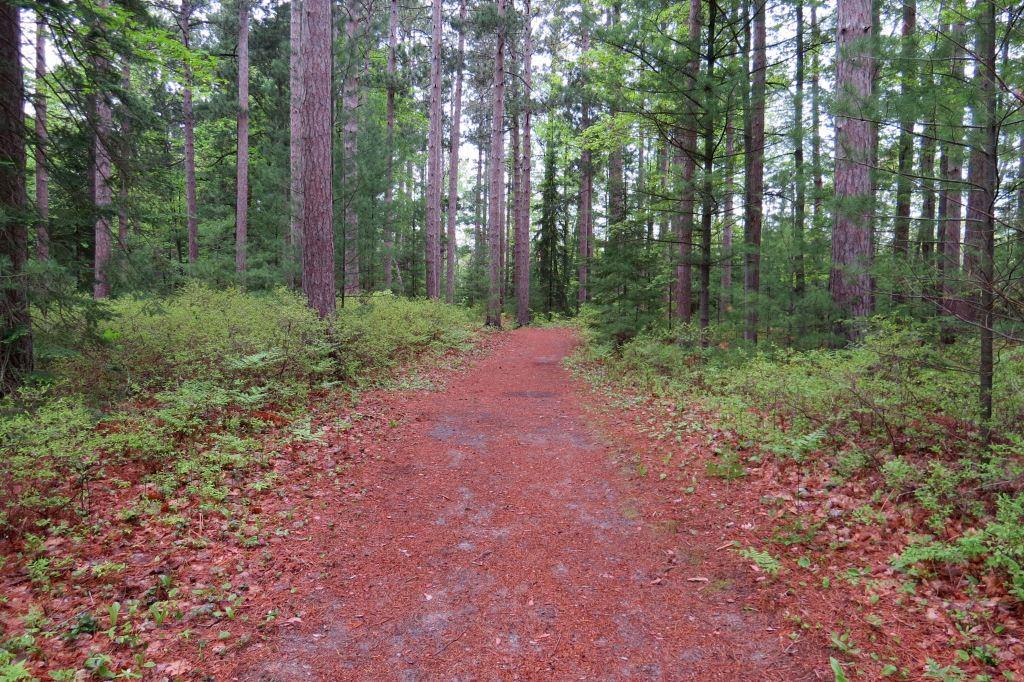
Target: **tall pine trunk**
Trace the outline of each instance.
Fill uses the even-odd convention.
[[[389,31],[386,79],[387,83],[386,124],[387,157],[386,162],[384,236],[384,285],[387,290],[393,289],[394,231],[394,147],[396,76],[396,61],[398,26],[398,0],[390,0],[389,17]]]
[[[248,0],[239,0],[238,69],[237,165],[236,172],[236,253],[235,262],[236,272],[245,273],[247,266],[248,199],[249,191],[249,68],[248,31],[249,15]]]
[[[112,243],[111,220],[112,198],[111,178],[112,172],[111,138],[112,128],[112,113],[109,93],[107,89],[110,65],[107,56],[100,54],[94,58],[95,74],[100,85],[95,97],[95,120],[93,174],[94,178],[94,202],[97,215],[94,226],[94,279],[93,294],[95,299],[104,299],[110,295],[109,270]],[[101,0],[98,7],[105,8],[109,7],[109,0]]]
[[[731,114],[727,108],[725,126],[725,174],[723,180],[723,228],[721,250],[721,260],[719,320],[723,319],[731,307],[732,299],[733,218],[734,190],[734,140],[735,134],[731,119]]]
[[[963,109],[958,103],[946,110],[942,133],[947,142],[943,142],[940,162],[942,181],[940,219],[941,241],[940,275],[941,283],[941,309],[947,313],[954,315],[963,312],[958,289],[961,265],[961,239],[963,175],[962,171],[963,157],[961,146],[957,141],[963,133]],[[965,24],[959,23],[952,28],[949,40],[950,56],[950,79],[954,84],[964,80],[964,51],[962,46]],[[943,335],[945,340],[950,340],[948,329]]]
[[[310,305],[323,318],[335,311],[331,116],[332,108],[332,23],[330,0],[303,0],[301,13],[305,33],[300,55],[302,79],[305,86],[300,113],[302,157],[303,235],[303,268],[302,285]]]
[[[813,209],[813,224],[816,228],[821,226],[821,218],[823,198],[823,176],[821,158],[820,112],[821,106],[819,53],[820,49],[820,32],[817,17],[817,2],[811,2],[811,42],[814,47],[811,56],[811,143],[812,147],[811,156],[813,191],[812,201]]]
[[[360,289],[359,223],[356,203],[358,187],[358,168],[356,164],[358,125],[359,76],[358,71],[356,42],[359,29],[359,0],[350,0],[347,4],[347,13],[345,25],[346,40],[345,45],[347,56],[342,98],[343,116],[343,141],[342,184],[344,196],[344,293],[348,295],[358,293]]]
[[[129,231],[129,169],[131,162],[131,151],[132,147],[130,122],[126,116],[121,123],[121,136],[122,140],[120,164],[118,169],[119,183],[118,212],[118,232],[119,244],[122,251],[127,251]],[[122,104],[131,87],[131,64],[126,54],[122,64],[121,72]]]
[[[608,154],[608,240],[619,238],[617,231],[626,218],[626,188],[624,168],[624,148],[620,145],[616,144]],[[609,104],[610,112],[613,117],[620,111],[622,94],[617,77],[609,92]],[[613,0],[608,15],[608,25],[613,28],[619,24],[621,16],[621,0]]]
[[[36,21],[34,108],[35,112],[34,128],[35,132],[35,187],[36,207],[38,216],[35,227],[36,242],[35,251],[38,260],[45,261],[49,259],[49,173],[47,155],[48,134],[47,129],[46,48],[46,25],[41,12]]]
[[[492,90],[493,94],[491,127],[490,176],[490,190],[488,220],[488,266],[489,284],[486,317],[486,324],[501,328],[501,241],[503,225],[502,215],[504,210],[501,199],[504,188],[504,157],[503,134],[505,95],[505,66],[504,62],[505,40],[505,18],[506,0],[497,0],[497,8],[499,25],[495,42],[494,67]]]
[[[517,209],[515,247],[515,270],[516,278],[515,287],[517,302],[517,324],[521,326],[529,324],[530,320],[529,304],[530,300],[530,237],[531,215],[531,174],[532,156],[531,152],[532,82],[532,54],[533,50],[531,0],[525,0],[524,8],[525,16],[523,59],[524,104],[519,178],[520,188],[519,205]]]
[[[428,159],[428,180],[426,210],[426,281],[427,298],[436,299],[440,296],[440,274],[441,254],[440,243],[441,221],[442,150],[441,136],[442,118],[441,95],[441,37],[442,31],[441,0],[432,0],[432,25],[429,114]]]
[[[987,439],[990,434],[994,365],[993,348],[995,315],[994,267],[995,245],[995,214],[998,177],[998,140],[999,124],[997,116],[996,71],[996,13],[994,0],[977,0],[974,82],[973,90],[977,98],[973,111],[973,130],[969,137],[970,143],[969,195],[967,213],[967,239],[965,245],[969,274],[971,278],[972,297],[978,306],[971,316],[979,321],[980,337],[979,374],[979,409],[983,432]]]
[[[701,331],[701,346],[707,346],[710,340],[704,332],[710,324],[710,303],[712,222],[715,207],[714,188],[714,160],[716,144],[716,130],[715,109],[709,105],[704,113],[703,150],[703,174],[702,203],[699,306],[699,324]],[[716,57],[715,50],[715,37],[717,13],[718,9],[717,0],[708,0],[707,51],[705,58],[705,85],[703,89],[703,101],[708,102],[714,101],[711,89]]]
[[[766,35],[765,0],[754,0],[754,13],[752,25],[752,59],[750,101],[745,132],[745,213],[744,236],[744,293],[745,315],[744,338],[756,344],[758,337],[758,296],[760,285],[760,257],[763,208],[764,140],[766,73]]]
[[[862,318],[871,313],[872,296],[869,269],[871,261],[872,188],[873,128],[868,112],[873,88],[874,61],[871,44],[873,20],[871,0],[839,0],[837,8],[837,79],[835,172],[836,218],[833,234],[829,287],[833,301],[845,318]],[[859,332],[856,325],[844,324],[844,332],[849,339],[857,338]]]
[[[464,25],[466,20],[466,0],[461,0],[459,9],[457,68],[453,107],[449,163],[447,225],[447,242],[446,299],[448,303],[455,303],[455,294],[457,251],[457,227],[460,136],[460,129],[462,110],[462,97],[465,39]]]
[[[188,263],[195,263],[198,258],[199,250],[196,193],[196,183],[193,100],[192,85],[192,67],[186,62],[183,69],[184,81],[182,106],[184,133],[184,159],[186,214],[186,228],[188,244]],[[179,21],[183,47],[189,51],[191,43],[191,28],[192,8],[190,0],[182,0],[180,8]]]
[[[0,3],[0,210],[5,218],[0,222],[0,257],[6,261],[7,276],[0,278],[0,389],[0,395],[12,392],[33,366],[32,333],[27,289],[23,275],[28,253],[28,225],[30,217],[26,187],[26,154],[24,116],[24,82],[20,54],[21,35],[19,9],[15,4]]]
[[[675,238],[677,242],[674,288],[675,318],[684,323],[689,323],[692,315],[692,247],[694,227],[694,178],[696,165],[697,115],[697,105],[691,97],[686,102],[683,126],[680,136],[679,148],[675,157],[676,164],[680,169],[680,187],[679,215],[676,221]],[[688,19],[688,49],[687,80],[691,92],[696,90],[699,73],[701,0],[690,0]]]
[[[804,155],[804,130],[803,126],[804,108],[805,59],[804,50],[804,11],[803,0],[796,0],[796,76],[794,102],[794,126],[793,130],[795,190],[794,209],[794,293],[797,300],[803,297],[805,290],[805,261],[804,257],[805,243],[806,189]]]
[[[895,212],[893,249],[897,257],[905,260],[909,253],[910,237],[911,186],[914,161],[913,156],[913,129],[914,125],[913,110],[909,101],[914,94],[916,47],[914,37],[916,26],[916,0],[904,0],[901,35],[900,85],[903,101],[903,112],[900,117],[900,130],[897,144],[898,150],[898,169],[896,181]]]
[[[290,189],[290,223],[286,246],[289,283],[292,287],[301,286],[301,275],[296,263],[301,263],[302,255],[302,217],[303,213],[302,186],[301,108],[304,89],[301,61],[301,45],[303,40],[302,19],[302,0],[291,0],[289,47],[289,83],[290,91],[289,114],[290,142],[289,147]]]
[[[590,149],[585,148],[581,151],[580,162],[580,178],[578,220],[578,306],[585,304],[589,299],[588,281],[590,264],[593,253],[592,199],[593,193],[593,172]],[[581,107],[581,128],[584,132],[590,125],[590,99],[587,90],[587,78],[584,66],[581,86],[583,93]],[[588,0],[583,0],[581,7],[581,52],[586,53],[590,48],[589,18],[587,14]]]

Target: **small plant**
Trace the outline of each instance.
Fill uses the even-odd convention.
[[[762,571],[773,576],[778,575],[782,568],[780,560],[768,552],[751,547],[738,550],[740,556],[753,562]]]
[[[709,476],[715,477],[727,480],[734,480],[746,476],[746,470],[740,457],[735,451],[728,450],[721,453],[714,459],[709,460],[706,465],[706,471]]]

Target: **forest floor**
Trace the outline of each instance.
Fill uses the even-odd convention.
[[[796,637],[759,583],[767,578],[730,548],[738,527],[749,528],[742,488],[704,486],[682,498],[672,498],[637,472],[637,450],[644,438],[598,394],[570,375],[561,363],[578,341],[571,330],[526,328],[489,338],[487,351],[461,369],[440,370],[420,389],[370,395],[358,408],[364,417],[337,442],[308,443],[307,469],[327,471],[343,456],[346,469],[336,485],[314,485],[308,474],[282,477],[283,490],[261,503],[264,516],[286,514],[293,527],[290,535],[275,538],[243,572],[246,619],[220,620],[222,644],[199,650],[187,641],[170,642],[155,673],[173,677],[201,673],[219,680],[394,679],[588,679],[807,680],[831,678],[827,650],[819,637]],[[242,634],[266,610],[254,636]],[[699,433],[681,448],[701,447]]]

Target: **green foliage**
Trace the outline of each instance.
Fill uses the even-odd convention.
[[[738,552],[740,556],[753,562],[761,570],[770,575],[775,576],[781,571],[782,565],[779,559],[768,552],[751,547],[747,548],[741,549]]]
[[[974,413],[976,387],[961,371],[976,351],[972,343],[934,344],[933,328],[879,318],[862,344],[841,350],[796,351],[765,347],[758,350],[717,346],[701,348],[691,327],[679,327],[674,334],[651,330],[616,348],[594,333],[587,352],[612,379],[624,381],[650,394],[669,397],[676,403],[698,401],[716,415],[717,426],[735,438],[735,443],[707,462],[707,474],[729,478],[744,472],[736,452],[754,443],[761,450],[805,464],[825,461],[835,483],[860,476],[879,476],[888,494],[912,501],[925,513],[927,527],[949,539],[924,538],[910,546],[894,563],[908,572],[946,564],[971,565],[1006,576],[1010,592],[1024,601],[1024,495],[996,494],[1024,476],[1024,439],[1019,383],[1024,367],[1019,348],[1005,351],[995,389],[994,439],[989,445],[979,438],[978,425],[963,417]],[[870,506],[852,510],[851,521],[862,524],[882,524],[886,518]],[[945,535],[958,525],[968,528],[960,537]],[[584,321],[600,323],[600,315],[588,314]]]
[[[77,522],[90,513],[90,498],[95,488],[119,485],[116,473],[123,467],[141,467],[149,484],[164,496],[186,494],[210,506],[226,500],[225,476],[251,466],[263,455],[256,435],[304,405],[309,392],[341,383],[351,387],[365,384],[424,354],[443,352],[466,344],[474,331],[469,311],[435,302],[412,301],[385,294],[350,301],[330,320],[320,320],[299,296],[282,289],[261,293],[245,293],[233,287],[219,290],[191,283],[172,296],[157,299],[125,298],[111,301],[95,335],[81,336],[75,353],[54,358],[47,369],[51,381],[28,386],[0,403],[0,446],[6,454],[0,461],[0,533],[20,533],[39,523]],[[56,570],[43,555],[32,560],[34,580],[48,585]],[[129,511],[125,518],[137,520],[142,510]]]
[[[963,566],[979,563],[987,568],[1001,571],[1008,576],[1008,588],[1015,597],[1024,602],[1024,494],[998,496],[995,516],[979,528],[968,531],[952,542],[937,541],[927,536],[908,546],[894,562],[895,566],[903,570],[913,570],[922,565],[958,565]]]

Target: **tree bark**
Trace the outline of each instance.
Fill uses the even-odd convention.
[[[20,54],[21,34],[19,10],[15,4],[1,3],[0,8],[0,210],[5,218],[0,222],[0,258],[7,261],[8,270],[0,283],[0,395],[10,394],[33,367],[32,332],[28,297],[24,274],[28,253],[28,226],[30,219],[26,186],[26,155],[24,117],[24,81]]]
[[[679,142],[680,146],[675,156],[676,165],[680,168],[681,192],[675,234],[677,245],[677,258],[675,266],[674,297],[675,305],[674,310],[676,319],[684,323],[690,323],[692,315],[692,246],[694,226],[694,178],[696,165],[697,106],[692,97],[687,99],[685,116]],[[695,93],[699,74],[701,0],[690,0],[688,19],[688,49],[687,80],[691,91]]]
[[[823,198],[823,178],[821,158],[820,113],[820,66],[819,62],[820,40],[820,32],[817,17],[817,3],[811,2],[811,42],[814,48],[811,55],[811,125],[812,129],[811,142],[812,147],[811,158],[813,190],[812,204],[813,208],[813,225],[818,228],[821,224],[821,218]]]
[[[302,284],[310,305],[322,318],[332,314],[335,309],[331,119],[332,101],[332,31],[331,4],[329,0],[302,0],[302,20],[305,32],[300,53],[302,80],[306,87],[302,98],[300,120],[302,155],[303,237],[303,271]]]
[[[580,180],[578,218],[578,306],[582,307],[589,299],[588,280],[589,268],[593,252],[592,200],[593,192],[593,175],[590,150],[585,148],[581,151],[580,162]],[[586,67],[584,65],[580,84],[583,92],[581,106],[581,132],[586,130],[590,125],[590,100],[587,91]],[[581,7],[581,53],[587,53],[590,48],[590,40],[589,19],[587,15],[588,0],[583,0]]]
[[[386,78],[387,83],[386,126],[387,157],[386,166],[384,243],[384,285],[386,290],[391,290],[393,286],[392,266],[394,254],[394,145],[396,78],[396,61],[398,26],[398,0],[390,0],[388,49]]]
[[[184,163],[186,206],[186,223],[188,246],[188,263],[196,263],[199,251],[196,194],[196,184],[192,79],[192,67],[186,62],[183,68],[184,81],[182,106],[184,133]],[[190,0],[182,0],[179,15],[179,27],[182,37],[182,43],[186,50],[190,49],[191,41],[191,26],[192,8]]]
[[[624,168],[624,151],[622,146],[617,145],[609,152],[608,161],[608,240],[618,239],[617,228],[626,220],[626,188]],[[621,92],[617,78],[611,87],[610,98],[610,112],[613,117],[619,112]],[[621,16],[621,0],[613,0],[608,15],[608,25],[614,27],[619,23]]]
[[[359,225],[356,202],[358,187],[358,169],[356,163],[358,128],[357,112],[359,95],[359,76],[357,67],[356,42],[359,27],[358,0],[348,0],[345,28],[347,59],[343,88],[343,146],[342,185],[344,189],[344,294],[349,295],[358,293],[360,289]]]
[[[132,147],[130,122],[126,116],[121,122],[121,157],[118,170],[119,182],[118,213],[118,232],[119,244],[122,251],[127,252],[129,232],[129,170],[131,163],[131,151]],[[126,94],[131,89],[131,64],[127,55],[124,55],[122,66],[122,78],[121,82],[122,92]],[[121,103],[124,104],[124,96]]]
[[[963,156],[960,144],[955,142],[943,142],[940,162],[943,188],[940,199],[942,203],[940,227],[942,234],[942,257],[940,261],[942,300],[941,306],[944,311],[954,315],[962,311],[959,300],[958,281],[960,277],[961,261],[962,186],[963,182],[962,172]],[[962,82],[964,77],[962,38],[965,28],[964,24],[957,24],[952,28],[950,40],[951,53],[950,64],[951,81],[955,83]],[[955,105],[947,111],[942,131],[945,140],[956,140],[963,134],[963,109]],[[949,341],[948,332],[943,335]]]
[[[915,78],[914,76],[916,53],[914,36],[916,27],[916,0],[904,0],[901,33],[902,41],[901,50],[900,79],[901,95],[904,100],[903,109],[900,119],[900,130],[897,144],[898,148],[898,169],[896,181],[895,212],[893,250],[898,258],[905,259],[909,255],[910,235],[911,190],[911,175],[913,171],[913,133],[914,121],[911,108],[908,101],[913,94]]]
[[[462,96],[465,42],[466,0],[461,0],[459,12],[457,66],[452,118],[448,187],[447,236],[446,301],[452,305],[455,301],[455,293],[457,254],[457,229],[458,193],[460,133],[462,110]]]
[[[861,318],[870,314],[872,297],[869,269],[871,261],[871,232],[873,128],[868,116],[873,85],[874,61],[871,45],[873,20],[871,0],[839,0],[837,8],[837,95],[835,167],[836,218],[833,236],[829,287],[833,301],[845,318]],[[857,326],[850,324],[843,324],[846,337],[854,339],[860,335]]]
[[[968,238],[965,245],[971,287],[976,290],[978,309],[970,315],[979,321],[980,339],[979,368],[979,410],[983,436],[989,439],[993,405],[992,400],[994,365],[993,349],[995,314],[994,304],[995,208],[998,180],[998,143],[999,123],[997,114],[996,73],[996,13],[994,0],[977,0],[975,7],[977,12],[974,81],[973,89],[977,99],[974,109],[969,175],[970,187],[967,212]]]
[[[302,261],[302,223],[303,209],[302,190],[303,184],[302,169],[301,122],[302,101],[304,90],[304,84],[302,79],[301,46],[304,36],[302,24],[302,0],[291,0],[290,17],[289,56],[289,83],[290,91],[289,114],[290,133],[289,156],[290,180],[289,188],[290,200],[290,224],[286,247],[289,285],[294,288],[301,285],[301,269],[296,265]]]
[[[498,26],[495,47],[494,69],[492,89],[493,97],[491,127],[490,176],[490,192],[488,221],[489,239],[488,259],[489,285],[486,318],[486,323],[490,326],[501,328],[501,240],[503,205],[501,199],[504,188],[504,157],[503,134],[505,95],[505,69],[504,60],[505,38],[505,20],[506,0],[497,0]]]
[[[109,79],[109,61],[103,54],[95,57],[95,73],[101,84],[95,100],[95,116],[94,155],[93,171],[95,187],[94,202],[97,216],[94,228],[94,279],[93,294],[95,299],[104,299],[110,295],[109,275],[108,271],[111,254],[112,235],[111,230],[111,218],[112,196],[111,182],[112,164],[110,146],[111,142],[112,114],[109,93],[104,90]],[[105,9],[109,6],[109,0],[101,0],[98,6]]]
[[[249,169],[249,64],[248,33],[249,13],[248,0],[239,0],[238,69],[237,163],[236,172],[236,255],[235,260],[236,272],[245,273],[247,266],[246,258],[248,221]]]
[[[530,252],[531,198],[532,190],[531,183],[532,147],[531,130],[532,104],[532,55],[533,49],[531,0],[525,0],[524,8],[525,18],[523,58],[524,106],[523,112],[522,141],[519,176],[520,190],[520,200],[517,214],[515,244],[516,279],[515,286],[517,301],[517,324],[521,327],[530,323]]]
[[[936,110],[932,107],[921,141],[919,157],[919,175],[921,179],[922,197],[922,206],[918,229],[919,250],[924,261],[930,261],[936,244],[936,226],[935,155],[937,131],[936,126]],[[930,91],[933,83],[933,78],[929,74],[924,82],[925,92]]]
[[[745,150],[744,292],[745,314],[744,338],[754,344],[758,339],[758,297],[760,282],[760,255],[763,214],[764,134],[765,114],[766,66],[766,35],[765,0],[755,0],[752,27],[752,60],[750,100],[745,135],[747,144]]]
[[[36,208],[38,216],[35,227],[36,241],[35,247],[36,258],[42,262],[50,259],[49,244],[49,179],[47,153],[48,136],[47,127],[46,54],[46,25],[41,13],[37,15],[36,28],[35,59],[35,97],[34,101],[35,119],[34,123],[35,135],[35,188]]]
[[[805,292],[805,244],[806,189],[804,155],[804,130],[803,126],[804,108],[805,57],[804,52],[804,8],[802,0],[797,0],[795,9],[797,22],[796,33],[796,76],[794,102],[794,126],[793,130],[794,152],[795,197],[794,214],[794,293],[796,300],[802,298]]]
[[[428,183],[426,209],[426,280],[427,298],[436,299],[440,296],[440,272],[441,262],[440,243],[441,221],[442,148],[441,139],[442,116],[441,99],[441,0],[432,0],[432,26],[429,113],[428,158]]]
[[[709,342],[708,336],[704,332],[710,325],[710,301],[712,224],[714,211],[714,160],[716,145],[716,122],[713,108],[708,107],[704,113],[703,150],[703,175],[701,237],[699,306],[699,326],[702,331],[700,342],[705,348]],[[707,51],[705,58],[705,84],[703,90],[704,101],[711,102],[714,97],[711,86],[714,75],[715,59],[715,35],[718,6],[716,0],[708,0]]]
[[[731,307],[732,281],[732,259],[733,225],[732,220],[734,197],[734,141],[735,133],[732,125],[730,113],[727,108],[725,126],[725,145],[726,151],[725,174],[723,180],[723,229],[721,249],[721,260],[722,264],[720,286],[719,320],[722,320]]]

